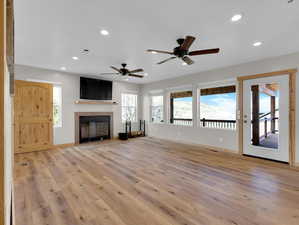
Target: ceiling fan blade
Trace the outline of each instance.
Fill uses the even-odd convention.
[[[128,76],[138,77],[139,78],[143,78],[145,76],[136,74],[129,73]]]
[[[166,62],[176,58],[177,57],[171,57],[169,58],[168,58],[164,60],[157,63],[158,64],[162,64]]]
[[[121,72],[119,69],[113,66],[111,66],[111,68],[119,73]]]
[[[118,75],[120,73],[102,73],[99,75]]]
[[[173,52],[159,50],[149,49],[148,48],[147,52],[154,53],[160,53],[173,55]]]
[[[201,50],[193,51],[189,52],[189,54],[187,55],[193,56],[198,55],[213,54],[219,53],[220,49],[218,48],[214,48],[216,49],[209,49]]]
[[[143,72],[145,70],[141,69],[136,69],[128,72],[130,72],[130,73]]]
[[[184,56],[182,59],[183,61],[189,65],[193,64],[194,62],[192,59],[187,56]]]
[[[186,36],[186,37],[183,43],[180,48],[182,50],[189,50],[190,46],[191,46],[195,39],[195,37],[191,36]]]

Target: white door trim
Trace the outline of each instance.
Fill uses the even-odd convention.
[[[242,76],[238,77],[238,146],[239,154],[243,156],[243,81],[246,80],[259,78],[264,77],[276,76],[288,74],[289,76],[289,131],[290,129],[289,136],[289,154],[290,158],[289,162],[290,166],[295,166],[296,143],[295,140],[296,132],[295,128],[296,120],[295,122],[296,106],[296,77],[297,69],[289,69],[287,70],[278,71],[272,72],[259,74]]]

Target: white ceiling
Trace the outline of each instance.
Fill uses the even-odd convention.
[[[289,4],[287,0],[250,0],[245,1],[235,0],[190,0],[186,1],[168,0],[38,0],[15,0],[15,33],[16,63],[20,64],[56,70],[65,65],[68,72],[91,75],[97,75],[103,72],[114,72],[109,68],[110,64],[119,67],[122,62],[128,63],[129,69],[144,68],[149,75],[145,79],[132,78],[130,82],[145,83],[222,67],[295,52],[299,52],[299,0]],[[146,53],[145,49],[152,48],[171,51],[176,45],[176,38],[192,35],[197,37],[190,50],[221,47],[221,54],[216,55],[194,56],[195,65],[187,66],[182,66],[180,61],[176,60],[160,65],[155,65],[158,61],[168,57],[167,55]],[[243,19],[236,23],[231,23],[230,18],[237,13],[243,13]],[[110,36],[103,36],[99,33],[101,29],[106,29],[110,32]],[[253,48],[252,44],[257,41],[263,41],[263,46]],[[85,48],[90,49],[90,54],[84,55],[80,52]],[[77,61],[72,60],[72,56],[77,56],[81,59]]]

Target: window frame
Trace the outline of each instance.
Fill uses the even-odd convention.
[[[231,131],[236,132],[238,128],[238,122],[239,114],[238,103],[239,99],[238,88],[238,84],[236,80],[227,80],[225,81],[213,82],[202,84],[198,84],[197,93],[198,96],[197,101],[197,127],[198,127],[202,129],[209,129]],[[235,117],[236,123],[235,121],[235,126],[233,129],[216,127],[203,127],[201,124],[201,112],[200,108],[201,106],[201,90],[204,89],[215,88],[226,87],[229,86],[235,86],[235,96],[236,106],[235,111],[236,119]]]
[[[138,95],[139,96],[137,92],[122,92],[121,95],[121,119],[122,123],[126,123],[127,120],[123,120],[123,116],[122,118],[123,112],[123,108],[128,106],[124,106],[123,103],[123,95],[135,95],[136,97],[136,116],[135,120],[134,120],[130,122],[137,123],[138,121],[139,115],[138,117],[139,109],[138,111],[139,103],[139,99]]]
[[[154,94],[150,95],[150,123],[157,124],[164,124],[165,122],[165,118],[163,117],[165,117],[164,113],[165,109],[165,101],[164,94],[162,93],[156,93],[158,94]],[[162,98],[162,121],[158,122],[158,121],[156,122],[152,120],[152,110],[153,104],[152,106],[153,101],[153,97],[158,97],[161,96]]]
[[[194,103],[193,105],[194,97],[194,90],[191,85],[190,87],[183,88],[179,88],[173,89],[168,92],[168,103],[167,103],[169,108],[168,113],[169,118],[168,119],[168,123],[171,125],[177,126],[192,127],[194,126]],[[181,93],[184,92],[190,92],[192,93],[190,97],[192,98],[191,102],[192,108],[191,114],[192,112],[191,124],[175,124],[173,120],[173,103],[172,99],[175,99],[170,96],[174,93]],[[183,117],[182,119],[184,119]],[[186,119],[188,119],[187,117]]]
[[[63,93],[62,86],[62,85],[53,84],[53,127],[56,128],[62,128],[63,126],[63,98],[62,91]],[[60,123],[57,125],[54,124],[54,103],[55,105],[54,96],[54,90],[55,88],[59,88],[60,90],[60,105],[59,103],[60,109],[60,113],[59,111],[60,117]]]

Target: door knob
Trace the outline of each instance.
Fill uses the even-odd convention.
[[[247,120],[244,120],[245,125],[247,122]]]

